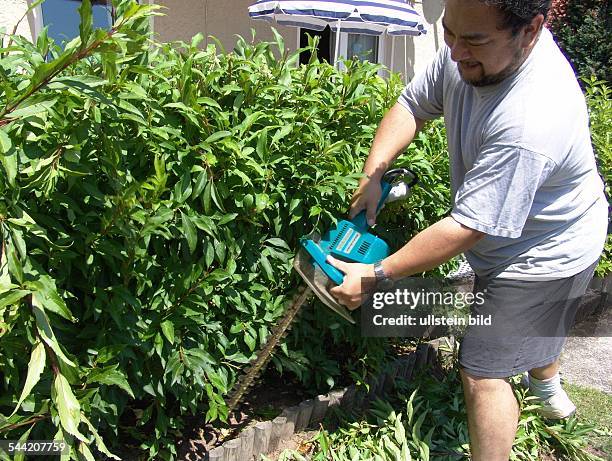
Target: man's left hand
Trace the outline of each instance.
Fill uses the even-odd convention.
[[[375,276],[373,264],[349,263],[336,259],[331,256],[327,256],[327,262],[345,274],[344,280],[342,284],[334,288],[330,289],[330,293],[337,299],[339,303],[345,305],[348,309],[353,310],[359,307],[366,299],[369,291],[373,289],[375,285]]]

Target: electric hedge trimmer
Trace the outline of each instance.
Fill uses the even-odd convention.
[[[229,412],[233,411],[270,359],[275,348],[279,342],[287,333],[301,307],[313,293],[327,306],[353,325],[355,321],[347,309],[336,301],[329,291],[332,287],[342,284],[345,275],[326,261],[327,255],[348,262],[372,264],[385,258],[390,252],[389,246],[385,241],[368,231],[369,227],[364,209],[351,220],[340,220],[335,227],[327,231],[322,238],[316,231],[300,238],[300,249],[295,257],[293,266],[305,282],[297,291],[284,314],[245,372],[239,377],[228,400]],[[419,179],[413,171],[403,168],[386,171],[381,182],[382,194],[377,208],[377,212],[386,204],[406,197]]]

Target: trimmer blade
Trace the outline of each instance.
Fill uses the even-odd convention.
[[[355,321],[349,312],[347,308],[338,303],[333,296],[329,293],[329,289],[335,286],[325,274],[317,265],[313,263],[312,259],[308,252],[301,248],[294,259],[294,268],[313,291],[319,300],[339,315],[354,325]],[[315,241],[321,240],[316,234],[310,238]]]

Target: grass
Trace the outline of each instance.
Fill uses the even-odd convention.
[[[603,430],[612,430],[612,395],[607,394],[596,389],[565,383],[564,388],[577,407],[577,414],[580,419]],[[612,460],[612,437],[591,436],[589,439],[589,445],[596,449],[605,453],[608,459]]]

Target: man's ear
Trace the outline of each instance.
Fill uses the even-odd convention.
[[[544,15],[540,13],[532,19],[531,23],[526,26],[523,30],[523,35],[521,44],[522,48],[529,49],[534,46],[536,42],[542,27],[544,23]]]

